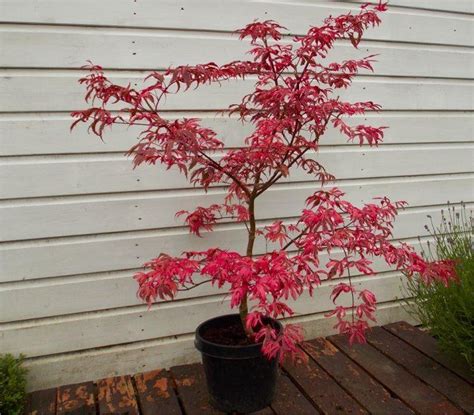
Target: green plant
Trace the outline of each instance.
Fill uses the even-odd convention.
[[[455,261],[459,281],[446,285],[436,281],[426,284],[419,278],[408,279],[407,288],[409,296],[411,297],[409,311],[417,317],[424,326],[428,327],[434,336],[438,339],[440,347],[443,351],[452,356],[462,356],[468,363],[472,372],[474,370],[474,228],[472,212],[468,212],[463,203],[460,207],[448,206],[447,212],[442,210],[441,222],[437,227],[430,218],[431,226],[425,226],[434,240],[423,252],[424,256],[440,259],[451,259]]]
[[[27,369],[23,367],[24,356],[22,354],[17,358],[10,354],[0,355],[0,414],[17,415],[22,414],[26,395],[26,379]]]

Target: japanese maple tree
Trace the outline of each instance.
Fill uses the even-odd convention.
[[[139,296],[150,304],[157,299],[173,299],[178,292],[206,283],[225,288],[230,294],[230,306],[238,309],[247,334],[257,341],[263,341],[262,351],[270,357],[297,353],[296,345],[302,338],[302,330],[288,323],[280,334],[261,318],[265,316],[280,318],[294,315],[288,303],[307,292],[311,295],[323,279],[342,279],[334,286],[331,296],[336,308],[328,316],[336,315],[339,332],[348,334],[351,341],[363,342],[368,320],[375,320],[376,298],[369,290],[356,290],[352,283],[351,272],[374,276],[373,259],[379,257],[392,267],[409,275],[417,273],[427,282],[437,279],[447,283],[456,277],[450,261],[427,262],[407,244],[391,244],[393,220],[405,202],[392,202],[385,196],[359,208],[344,198],[344,193],[337,188],[322,190],[319,185],[335,179],[318,161],[317,152],[321,140],[328,127],[335,127],[352,142],[362,145],[377,146],[382,140],[384,127],[348,124],[346,118],[381,109],[375,102],[349,102],[340,98],[338,91],[348,89],[360,70],[372,70],[373,56],[329,63],[328,54],[338,40],[348,39],[356,49],[366,29],[380,24],[380,12],[387,10],[385,4],[363,5],[358,13],[325,18],[323,25],[310,28],[304,36],[282,37],[283,27],[273,21],[253,22],[238,31],[241,40],[249,39],[251,60],[238,60],[222,65],[212,63],[179,66],[149,74],[142,89],[118,85],[107,78],[100,66],[88,65],[90,73],[79,81],[87,88],[86,101],[92,103],[90,108],[72,113],[76,119],[72,126],[80,122],[88,123],[92,132],[102,138],[104,129],[115,124],[141,127],[140,139],[127,153],[133,157],[135,166],[160,163],[169,168],[179,169],[193,185],[207,189],[218,184],[226,189],[226,195],[222,203],[179,212],[192,233],[200,236],[221,221],[236,220],[247,227],[248,242],[244,253],[215,247],[201,252],[190,251],[176,258],[163,253],[145,264],[145,270],[136,274]],[[201,125],[200,120],[192,118],[168,119],[163,117],[162,105],[167,96],[214,83],[225,85],[224,81],[239,78],[254,82],[254,89],[227,111],[255,127],[240,148],[225,149],[223,140],[212,130]],[[270,187],[291,175],[295,170],[306,172],[315,181],[315,193],[306,199],[306,205],[297,221],[288,224],[278,220],[266,226],[257,226],[256,200]],[[263,238],[275,249],[260,255],[253,255],[256,238]],[[341,294],[350,296],[350,306],[338,304]]]

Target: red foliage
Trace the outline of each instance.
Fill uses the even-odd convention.
[[[352,283],[351,272],[373,276],[372,258],[379,257],[396,269],[411,275],[417,272],[425,281],[440,280],[446,283],[455,278],[452,264],[446,261],[428,263],[406,244],[393,245],[390,241],[393,223],[401,202],[393,203],[386,197],[358,208],[344,199],[344,193],[336,188],[326,191],[319,190],[309,197],[298,221],[292,225],[277,221],[260,229],[256,225],[255,200],[270,187],[296,169],[303,170],[321,183],[334,179],[315,158],[320,140],[331,124],[351,141],[376,147],[382,140],[384,127],[349,125],[345,118],[381,108],[371,101],[350,103],[340,99],[336,90],[348,88],[360,70],[372,70],[373,57],[330,63],[324,63],[335,42],[347,38],[357,47],[366,29],[380,24],[379,13],[387,9],[384,3],[374,6],[364,5],[359,13],[327,18],[322,26],[310,28],[306,35],[293,37],[293,44],[281,43],[283,27],[272,21],[255,22],[238,31],[241,39],[250,39],[252,60],[231,62],[225,65],[210,63],[171,68],[163,73],[153,72],[145,79],[152,84],[140,89],[112,84],[99,66],[89,65],[90,74],[79,80],[86,88],[86,102],[99,105],[73,114],[77,121],[88,123],[92,132],[101,137],[106,127],[118,124],[143,126],[139,141],[129,151],[135,165],[160,163],[180,170],[193,185],[207,189],[213,185],[225,186],[227,194],[223,203],[181,212],[191,232],[199,236],[221,220],[230,219],[245,223],[249,236],[246,254],[214,248],[201,252],[186,252],[178,258],[163,254],[144,265],[146,269],[135,276],[139,286],[138,295],[150,304],[158,298],[173,299],[178,291],[207,282],[230,291],[230,307],[239,307],[248,333],[263,343],[263,352],[270,357],[297,353],[296,345],[302,338],[302,330],[287,324],[282,334],[262,323],[262,316],[278,318],[294,315],[290,303],[307,292],[311,295],[323,279],[345,278],[333,288],[331,298],[334,303],[347,296],[350,300],[343,305],[339,303],[330,315],[336,316],[338,331],[349,334],[350,341],[363,341],[368,320],[375,320],[376,298],[370,291],[357,289]],[[197,119],[166,119],[161,116],[161,102],[169,95],[217,82],[251,76],[256,77],[255,88],[237,104],[230,106],[229,111],[255,127],[242,148],[227,149],[214,131],[202,126]],[[255,238],[265,238],[268,244],[278,243],[274,250],[259,256],[252,255]],[[252,309],[247,312],[247,298]]]

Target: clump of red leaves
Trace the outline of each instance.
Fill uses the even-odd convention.
[[[294,355],[303,332],[296,326],[287,325],[281,334],[262,322],[262,316],[279,318],[293,315],[289,302],[297,299],[307,291],[310,295],[323,279],[345,278],[333,288],[331,296],[334,304],[342,294],[350,296],[350,306],[336,305],[331,315],[337,316],[339,332],[350,335],[350,341],[363,342],[368,320],[375,320],[376,298],[369,290],[358,291],[351,282],[351,271],[373,276],[372,258],[380,257],[393,267],[410,275],[417,273],[427,282],[438,279],[446,283],[455,277],[452,264],[446,261],[428,263],[406,244],[393,245],[390,241],[393,221],[402,202],[392,203],[387,197],[358,208],[344,199],[344,193],[336,188],[326,191],[318,190],[308,199],[297,223],[286,225],[280,220],[263,228],[257,229],[255,202],[266,190],[296,169],[303,170],[319,183],[334,179],[316,159],[319,142],[330,124],[359,145],[376,146],[383,138],[383,127],[347,124],[345,118],[379,110],[380,106],[372,102],[348,102],[340,99],[336,91],[348,88],[360,70],[372,70],[373,57],[328,64],[327,56],[337,40],[349,39],[356,48],[367,28],[380,25],[379,13],[387,8],[381,3],[375,6],[363,5],[359,13],[326,18],[322,26],[310,28],[305,36],[295,36],[292,43],[282,42],[282,26],[272,21],[254,22],[239,30],[240,39],[250,39],[252,60],[218,65],[214,63],[179,66],[161,73],[153,72],[146,79],[150,84],[141,90],[114,84],[105,76],[101,67],[89,65],[90,74],[79,80],[87,88],[86,101],[98,105],[72,114],[76,121],[88,123],[93,133],[101,137],[105,128],[117,124],[143,126],[138,143],[129,150],[135,165],[161,163],[170,168],[178,168],[193,185],[207,189],[213,185],[226,186],[227,194],[222,204],[198,208],[192,212],[181,212],[191,232],[199,236],[202,230],[210,231],[218,221],[233,219],[246,225],[248,232],[248,243],[245,253],[214,248],[200,252],[185,252],[179,257],[171,257],[163,253],[144,265],[146,269],[135,276],[139,286],[138,295],[150,304],[158,298],[173,299],[178,291],[191,288],[206,282],[229,290],[231,307],[238,307],[248,333],[263,343],[263,351],[268,357]],[[225,150],[223,141],[211,129],[203,127],[197,119],[164,119],[161,114],[161,104],[167,96],[214,83],[237,78],[255,79],[255,87],[240,103],[230,106],[229,111],[254,126],[254,131],[246,139],[243,148]],[[280,244],[280,248],[255,257],[253,249],[256,238],[264,238],[270,243]]]

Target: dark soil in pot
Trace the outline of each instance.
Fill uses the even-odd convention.
[[[216,408],[227,413],[233,412],[246,413],[257,411],[269,405],[273,399],[278,369],[278,363],[276,359],[268,360],[261,352],[262,343],[253,343],[246,336],[238,314],[233,314],[214,318],[206,321],[197,328],[195,343],[197,349],[201,352],[211,404]],[[268,320],[276,329],[281,330],[281,324],[274,320]]]
[[[234,346],[243,346],[256,344],[251,340],[250,340],[246,334],[239,318],[237,321],[228,322],[227,319],[223,319],[216,321],[212,324],[207,324],[203,329],[201,334],[204,340],[216,344]]]

